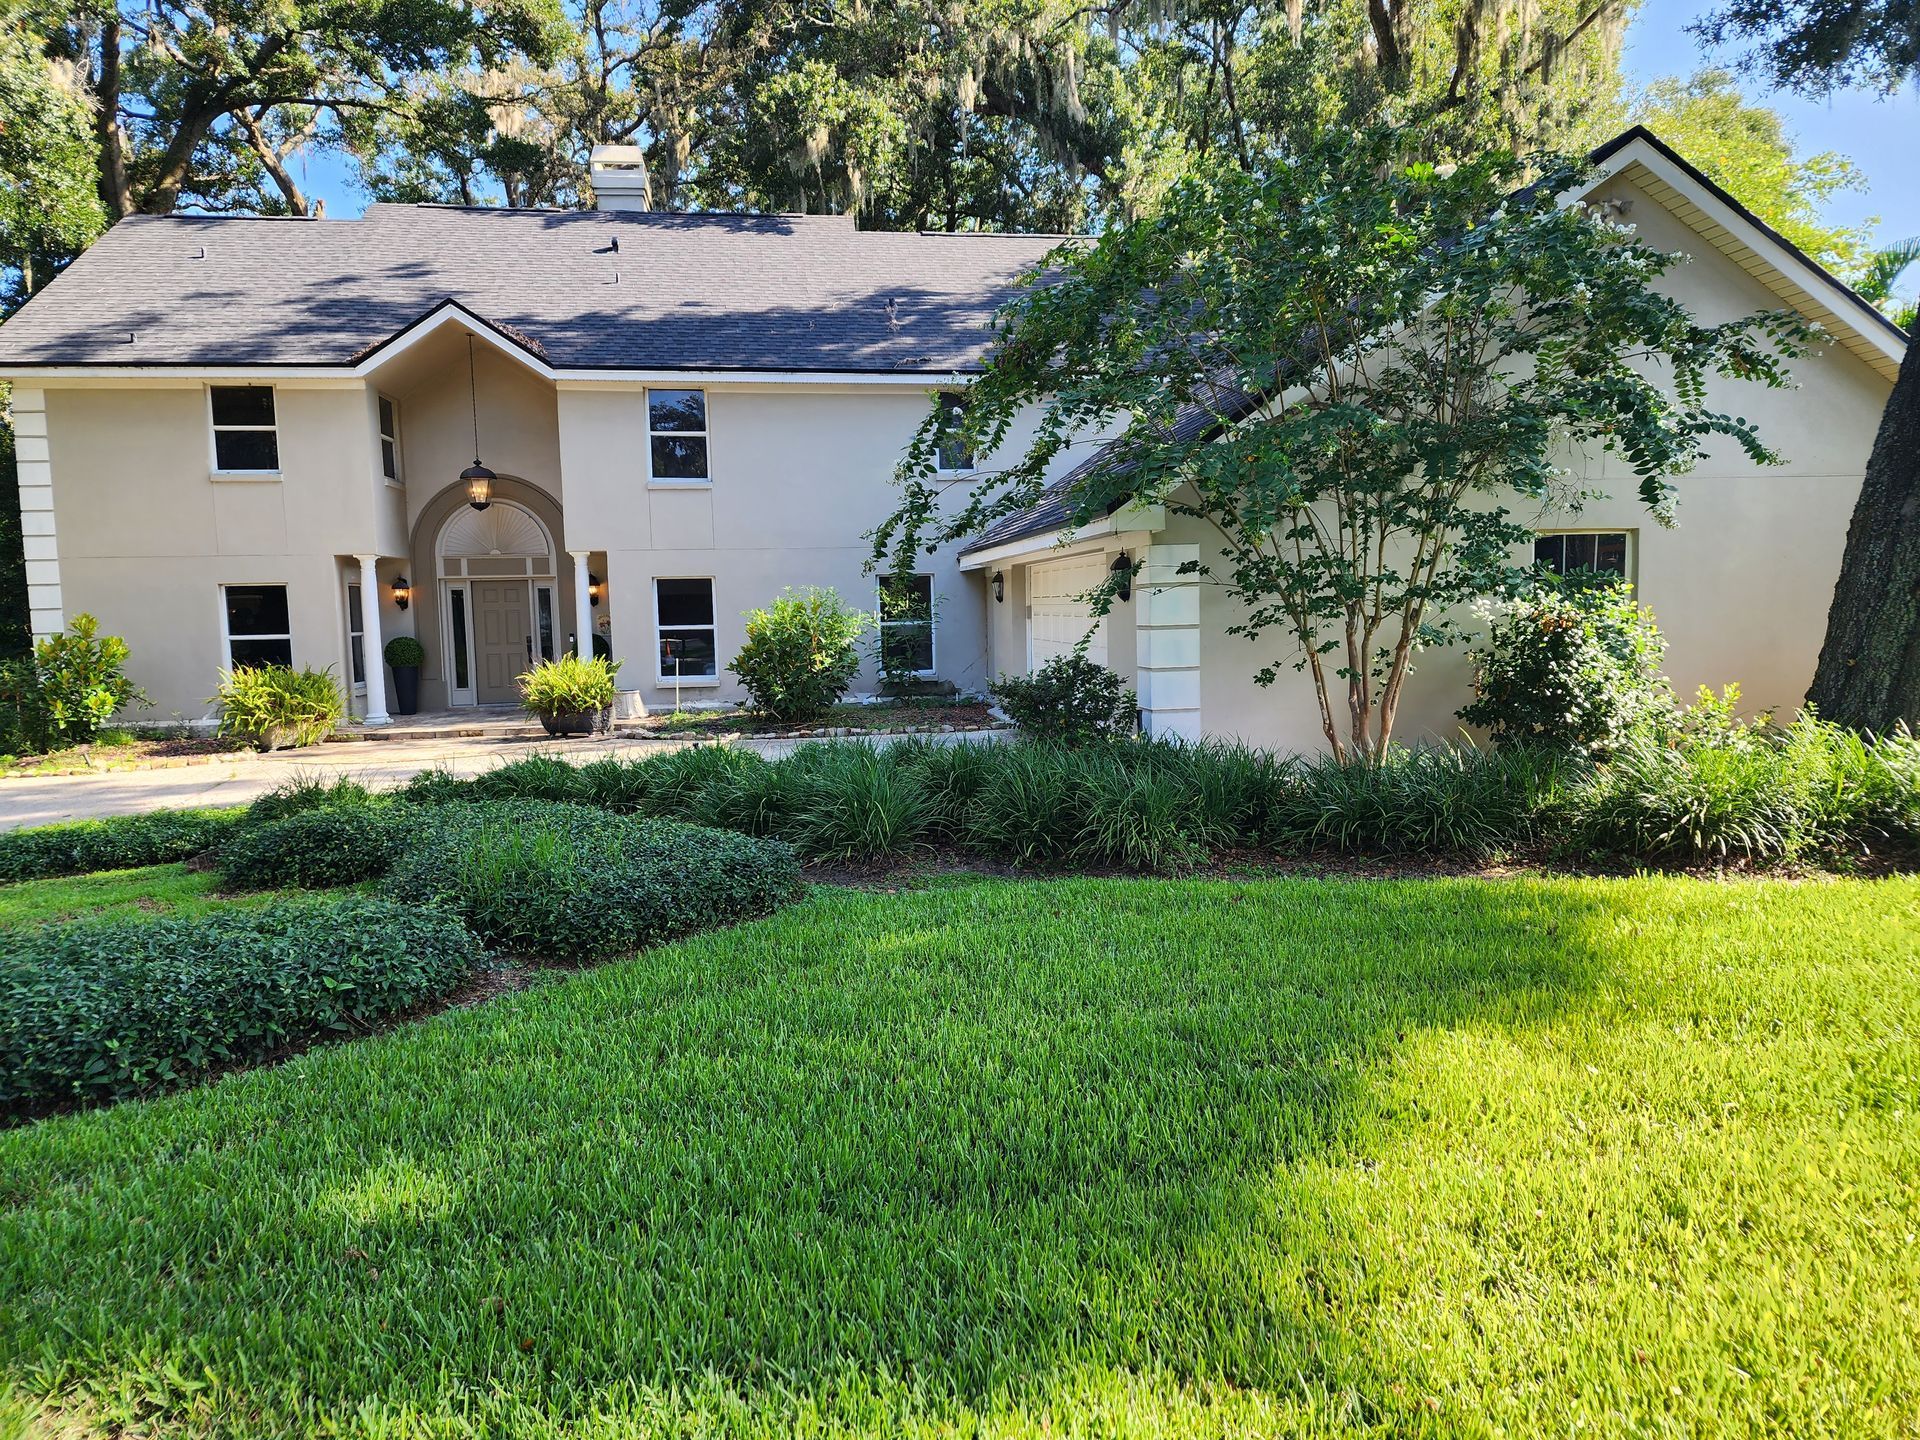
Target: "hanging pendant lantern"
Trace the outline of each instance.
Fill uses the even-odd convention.
[[[494,472],[481,463],[478,431],[477,386],[473,348],[473,336],[468,334],[470,392],[475,456],[473,464],[461,473],[460,479],[467,491],[469,505],[478,512],[489,508],[493,483],[497,477]]]

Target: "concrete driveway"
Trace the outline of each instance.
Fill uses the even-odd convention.
[[[421,771],[438,768],[460,775],[473,775],[532,754],[559,755],[577,764],[611,756],[634,760],[684,747],[688,741],[638,740],[618,736],[605,740],[546,742],[481,737],[330,744],[270,755],[248,755],[201,765],[33,778],[0,778],[0,830],[160,809],[240,805],[295,776],[352,777],[372,790],[397,786]],[[732,743],[773,758],[815,741],[741,739]],[[962,732],[931,737],[944,743],[998,739],[995,732]]]

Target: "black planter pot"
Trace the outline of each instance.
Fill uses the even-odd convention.
[[[391,666],[394,682],[394,695],[393,714],[412,715],[418,713],[419,684],[420,670],[419,666]]]
[[[539,717],[548,736],[584,736],[606,728],[604,721],[609,711],[593,712],[573,712],[555,715],[543,714]]]

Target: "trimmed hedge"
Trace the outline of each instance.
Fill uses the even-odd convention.
[[[481,938],[500,950],[559,961],[589,962],[771,911],[799,897],[802,886],[793,849],[779,842],[667,822],[631,820],[586,806],[555,802],[519,801],[445,805],[418,812],[422,825],[394,869],[390,892],[404,900],[440,906],[460,916]]]
[[[232,888],[321,888],[349,885],[386,874],[408,840],[407,817],[393,806],[381,804],[344,804],[291,814],[285,818],[243,825],[220,848],[214,861],[223,881]]]
[[[358,1031],[450,992],[484,956],[474,938],[451,916],[391,902],[359,897],[310,897],[183,918],[82,921],[11,935],[0,963],[0,1106],[29,1106],[64,1100],[119,1098],[182,1083],[228,1066],[265,1060],[296,1043]]]
[[[246,816],[245,810],[164,811],[0,832],[0,883],[177,862],[194,858],[216,847]]]

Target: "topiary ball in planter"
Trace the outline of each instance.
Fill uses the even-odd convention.
[[[393,714],[412,715],[418,713],[419,678],[425,655],[424,648],[417,639],[411,636],[396,636],[385,644],[383,655],[394,675],[394,697]]]

